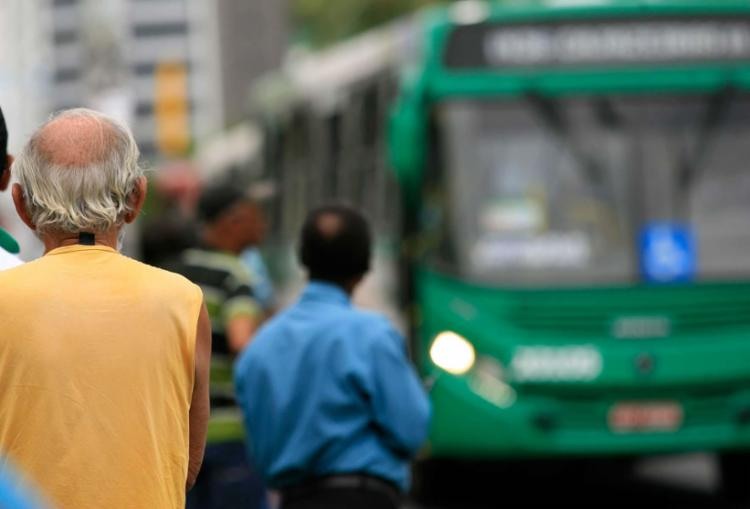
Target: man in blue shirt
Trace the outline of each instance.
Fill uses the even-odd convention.
[[[237,396],[245,417],[252,459],[271,487],[282,491],[282,509],[321,508],[396,509],[409,482],[409,462],[426,438],[430,413],[428,399],[407,357],[403,338],[382,316],[354,309],[350,302],[351,294],[370,267],[371,238],[367,222],[359,213],[348,207],[334,205],[319,208],[309,214],[301,233],[300,260],[308,271],[310,281],[297,303],[268,322],[242,354],[234,369]]]

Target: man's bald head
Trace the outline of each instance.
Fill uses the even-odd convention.
[[[369,270],[371,253],[371,237],[369,225],[363,215],[353,208],[343,205],[326,205],[313,210],[308,214],[301,233],[299,254],[302,265],[308,269],[310,280],[321,280],[343,285],[360,278]]]
[[[109,117],[89,109],[75,109],[60,112],[35,132],[14,164],[14,169],[22,189],[28,214],[39,232],[52,231],[63,233],[104,232],[122,224],[124,215],[131,211],[130,197],[143,173],[138,164],[139,152],[130,130]]]
[[[92,164],[99,164],[105,161],[117,137],[116,127],[107,119],[94,115],[81,115],[60,116],[53,119],[42,127],[37,133],[36,138],[39,153],[51,164],[63,168],[72,168],[88,166]]]

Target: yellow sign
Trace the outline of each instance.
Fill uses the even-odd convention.
[[[155,115],[157,146],[163,154],[171,156],[182,156],[186,154],[190,145],[190,123],[188,81],[186,65],[178,63],[162,63],[157,66],[155,74]]]

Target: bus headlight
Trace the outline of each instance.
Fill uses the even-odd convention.
[[[437,335],[430,349],[430,357],[434,364],[446,371],[455,375],[462,375],[469,371],[475,363],[476,359],[475,349],[467,339],[453,332],[446,331]]]
[[[469,383],[474,392],[493,404],[498,407],[503,409],[508,408],[514,404],[516,400],[516,391],[507,383],[506,378],[505,370],[500,362],[496,359],[489,357],[480,357],[477,361],[475,369]]]

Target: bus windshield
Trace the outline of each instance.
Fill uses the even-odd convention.
[[[584,97],[553,99],[530,96],[501,101],[446,101],[433,109],[432,147],[425,185],[421,228],[431,260],[444,269],[483,282],[519,285],[582,284],[614,284],[639,280],[639,234],[650,225],[666,222],[683,224],[692,234],[697,250],[697,280],[750,277],[750,119],[750,97],[726,90],[705,96],[645,97],[638,96]]]

